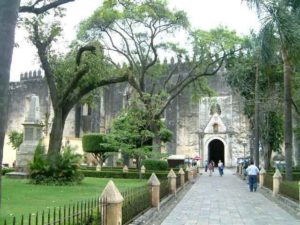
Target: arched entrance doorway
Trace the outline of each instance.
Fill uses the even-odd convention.
[[[208,146],[208,155],[209,163],[212,159],[217,167],[217,165],[219,161],[220,159],[224,164],[225,166],[224,155],[224,146],[223,142],[217,139],[215,139],[211,141]]]

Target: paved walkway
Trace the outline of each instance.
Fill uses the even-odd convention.
[[[161,225],[246,225],[300,225],[300,221],[296,219],[281,208],[258,192],[250,192],[246,183],[234,175],[234,170],[225,170],[225,175],[222,177],[218,176],[218,172],[215,171],[212,177],[208,177],[208,173],[204,172],[189,191],[166,218]]]

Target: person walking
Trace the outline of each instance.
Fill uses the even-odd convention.
[[[209,176],[212,176],[213,168],[214,170],[214,165],[213,161],[210,161],[209,165],[208,163]]]
[[[224,166],[221,160],[219,160],[218,164],[218,168],[220,176],[223,176],[223,172]]]
[[[250,166],[247,167],[246,171],[248,175],[249,180],[249,184],[250,192],[256,191],[257,187],[257,176],[259,172],[259,170],[254,164],[252,160],[250,163]]]
[[[207,172],[208,166],[208,161],[206,159],[204,163],[205,168],[205,172]]]

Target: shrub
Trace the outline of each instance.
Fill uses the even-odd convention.
[[[29,165],[29,175],[32,183],[37,184],[45,184],[64,185],[68,184],[79,183],[83,179],[83,175],[79,172],[79,168],[81,156],[73,153],[72,149],[69,147],[64,148],[62,152],[54,158],[50,160],[43,152],[43,147],[40,142],[36,148],[33,161]]]
[[[82,146],[84,151],[88,153],[92,153],[97,160],[101,167],[106,158],[108,152],[116,152],[118,149],[114,147],[109,143],[105,134],[100,134],[96,133],[94,134],[87,134],[82,137]]]
[[[16,171],[15,170],[15,168],[2,168],[2,175],[5,175],[7,173]]]
[[[147,159],[142,161],[142,166],[143,164],[146,168],[146,170],[166,170],[168,169],[168,165],[167,161],[159,160],[155,160]]]
[[[22,144],[23,140],[23,133],[20,133],[16,131],[13,131],[8,134],[9,138],[9,143],[15,150],[18,149],[21,144]]]

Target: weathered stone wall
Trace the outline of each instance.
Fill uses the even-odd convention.
[[[199,132],[205,128],[210,119],[210,109],[212,102],[219,103],[221,110],[221,117],[227,128],[232,131],[232,135],[225,135],[224,139],[231,143],[227,145],[233,158],[242,157],[243,151],[242,141],[248,140],[247,136],[248,122],[242,112],[243,107],[239,97],[233,94],[227,85],[224,76],[220,75],[208,77],[208,83],[216,92],[216,96],[211,98],[204,97],[197,102],[191,101],[191,90],[187,89],[172,101],[165,113],[165,119],[167,127],[173,131],[173,137],[171,142],[166,145],[166,149],[169,154],[174,154],[199,155],[202,147],[205,143],[200,144]],[[112,120],[124,106],[132,93],[128,93],[129,88],[127,83],[110,85],[100,90],[102,96],[96,98],[89,115],[83,107],[79,107],[78,118],[80,136],[85,132],[106,132],[111,125]],[[20,82],[10,83],[9,117],[8,124],[8,132],[13,130],[22,131],[25,112],[25,97],[31,94],[39,95],[41,116],[43,121],[46,112],[50,113],[49,123],[53,115],[46,82],[39,74],[34,76],[32,72],[32,77],[23,75]],[[76,113],[74,108],[67,118],[64,131],[64,142],[68,140],[72,141],[75,136],[76,127],[75,122]],[[81,153],[80,139],[76,139],[76,145],[79,149]],[[7,154],[8,147],[6,145],[5,154]],[[8,157],[4,156],[4,163]],[[246,148],[249,149],[249,143]]]

